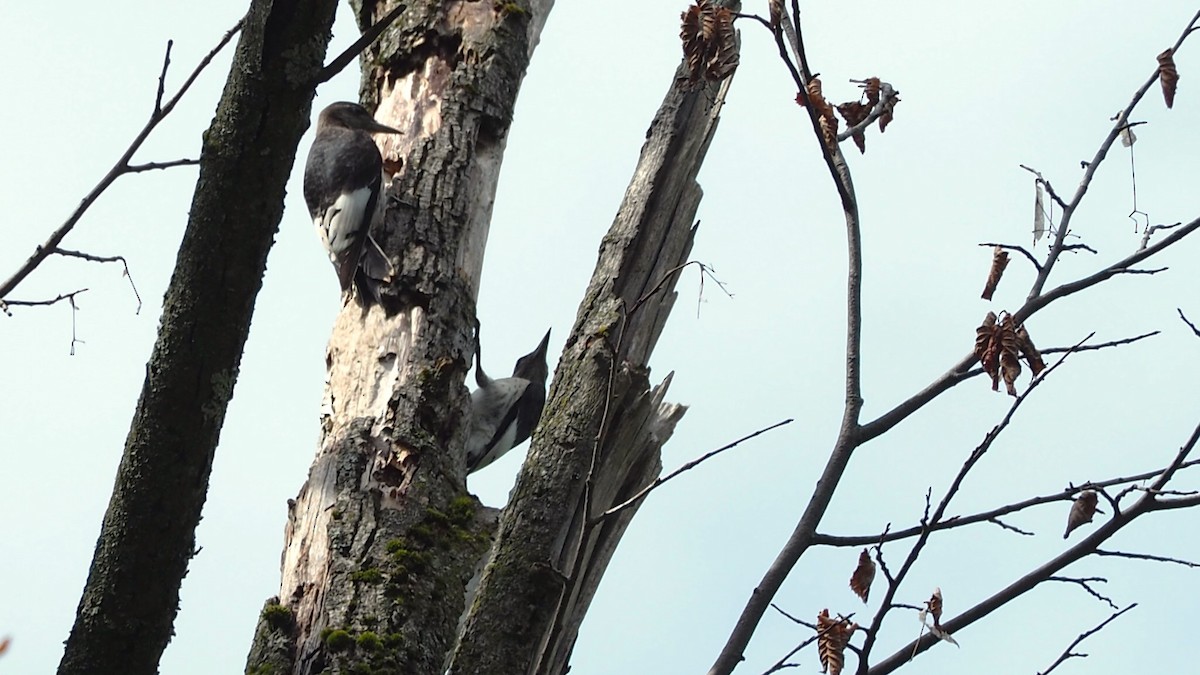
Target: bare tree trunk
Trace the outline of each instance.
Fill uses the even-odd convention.
[[[309,122],[314,77],[322,66],[334,10],[334,0],[253,1],[244,21],[236,54],[214,122],[204,137],[199,179],[172,280],[166,294],[160,328],[87,581],[58,673],[155,674],[177,613],[180,584],[194,551],[194,533],[205,499],[215,447],[233,389],[267,255],[282,215],[285,183],[291,171],[298,142]]]
[[[552,2],[510,3],[416,1],[363,57],[363,101],[382,121],[405,132],[382,145],[386,165],[396,173],[386,193],[385,231],[377,237],[386,252],[400,263],[396,287],[366,313],[351,302],[338,317],[327,349],[328,382],[318,454],[289,516],[280,595],[264,608],[248,660],[247,671],[303,674],[347,671],[441,673],[464,609],[467,586],[490,544],[496,518],[466,492],[463,448],[468,400],[463,382],[472,360],[474,307],[501,160],[519,86]],[[379,1],[355,2],[359,25],[372,24],[392,7]]]

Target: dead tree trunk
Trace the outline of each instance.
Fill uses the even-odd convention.
[[[386,166],[395,174],[386,192],[385,231],[376,236],[387,253],[399,262],[398,280],[379,305],[364,313],[352,302],[338,316],[327,351],[328,380],[319,447],[309,477],[289,513],[280,595],[264,608],[248,659],[247,672],[295,673],[353,672],[442,673],[465,603],[465,589],[490,543],[495,521],[465,489],[464,424],[469,400],[463,382],[472,360],[474,307],[501,160],[519,86],[552,2],[507,3],[417,0],[363,57],[363,102],[383,122],[405,132],[382,145]],[[361,26],[369,25],[392,9],[387,3],[363,0],[354,4]]]
[[[556,373],[540,426],[509,503],[502,515],[497,538],[449,672],[474,675],[534,673],[565,674],[579,627],[605,569],[639,502],[613,514],[610,509],[626,503],[661,472],[661,448],[685,409],[662,401],[671,377],[650,389],[648,361],[676,298],[674,287],[690,252],[695,232],[694,220],[702,194],[695,179],[712,138],[728,82],[689,89],[681,77],[676,77],[655,117],[620,210],[601,247],[599,260]]]
[[[282,216],[285,183],[291,171],[298,142],[309,122],[314,77],[322,66],[335,6],[334,0],[254,1],[243,21],[237,51],[215,119],[204,137],[199,177],[174,273],[166,294],[159,331],[86,584],[58,672],[156,674],[162,652],[173,632],[180,585],[194,551],[194,533],[204,503],[215,449],[236,378],[268,252]]]

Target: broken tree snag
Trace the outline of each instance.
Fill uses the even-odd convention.
[[[363,56],[362,100],[378,120],[405,132],[380,142],[390,179],[384,192],[385,216],[374,236],[398,268],[397,281],[383,291],[382,305],[365,310],[348,302],[337,319],[327,349],[328,382],[321,414],[321,438],[309,478],[289,507],[280,596],[262,614],[247,669],[273,664],[279,673],[360,672],[442,673],[465,602],[465,589],[489,546],[496,521],[466,492],[463,450],[468,402],[464,379],[472,358],[474,306],[503,149],[517,92],[550,3],[421,1],[408,2],[408,9]],[[360,25],[370,25],[396,5],[361,1],[353,3]]]
[[[636,509],[628,509],[607,520],[596,517],[650,483],[661,471],[661,450],[684,409],[662,402],[669,379],[651,390],[647,364],[674,302],[679,267],[687,261],[695,233],[694,219],[702,193],[695,179],[716,128],[719,110],[729,83],[706,82],[689,89],[686,67],[680,67],[654,120],[620,210],[602,242],[599,259],[556,373],[539,429],[500,523],[499,531],[448,672],[456,674],[501,673],[557,674],[566,672],[577,632],[606,566]]]

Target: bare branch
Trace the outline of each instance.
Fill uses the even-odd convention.
[[[1101,557],[1115,557],[1131,559],[1161,562],[1177,564],[1191,568],[1200,568],[1200,563],[1193,562],[1187,560],[1150,554],[1128,552],[1122,551],[1112,551],[1100,549],[1095,549],[1094,554]]]
[[[137,173],[155,170],[159,170],[183,166],[199,166],[199,159],[182,158],[181,159],[164,162],[153,162],[127,166],[125,173]]]
[[[1028,250],[1021,246],[1004,244],[992,242],[988,242],[984,243],[979,243],[978,246],[983,247],[998,247],[1002,249],[1015,251],[1023,254],[1037,270],[1041,270],[1041,265],[1033,255]]]
[[[1183,223],[1178,222],[1168,225],[1156,225],[1145,227],[1139,250],[1145,249],[1149,244],[1150,239],[1153,233],[1162,230],[1169,230],[1178,227]]]
[[[69,293],[59,295],[54,298],[50,299],[30,301],[22,300],[4,300],[0,306],[6,314],[12,315],[7,308],[18,306],[49,306],[65,300],[69,301],[73,300],[75,296],[89,290],[88,288],[82,288]]]
[[[131,274],[127,260],[122,256],[98,256],[78,251],[59,248],[52,253],[66,257],[73,257],[92,262],[102,263],[119,262],[123,265],[123,276],[128,279],[133,293],[137,301],[137,307],[134,314],[140,314],[140,310],[143,306],[143,302],[137,289]]]
[[[1177,311],[1181,320],[1192,330],[1196,337],[1200,337],[1200,329],[1185,316],[1181,309],[1182,308],[1177,308]]]
[[[1114,142],[1129,125],[1129,117],[1149,89],[1158,81],[1160,70],[1156,67],[1151,75],[1142,86],[1137,89],[1128,105],[1116,116],[1113,126],[1093,157],[1086,165],[1082,179],[1074,195],[1065,207],[1060,221],[1058,230],[1042,270],[1033,284],[1027,297],[1027,306],[1044,296],[1043,290],[1057,259],[1062,251],[1065,237],[1070,228],[1070,222],[1085,196],[1095,174]],[[1196,13],[1177,40],[1172,48],[1176,53],[1200,18],[1200,12]]]
[[[407,4],[399,4],[377,22],[365,31],[353,44],[340,54],[319,72],[313,85],[315,87],[328,81],[338,74],[385,31],[407,8]]]
[[[1003,529],[1014,532],[1021,535],[1028,536],[1034,536],[1034,533],[1016,527],[1003,522],[997,517],[987,518],[986,521],[1002,528]]]
[[[652,491],[668,481],[693,468],[705,461],[748,440],[793,422],[793,418],[789,418],[758,430],[721,447],[706,453],[698,458],[686,463],[668,475],[658,478],[629,499],[607,510],[595,518],[592,522],[598,522],[604,519],[615,515],[628,508],[635,506]]]
[[[162,100],[166,70],[169,63],[170,41],[159,80],[155,108],[148,121],[119,159],[84,198],[67,220],[47,238],[12,276],[0,284],[0,301],[6,297],[35,269],[52,253],[56,251],[66,235],[70,233],[85,213],[107,188],[121,176],[130,172],[130,160],[161,121],[171,112],[182,97],[212,60],[232,39],[243,26],[240,19],[222,38],[218,43],[198,64],[174,96],[163,105]]]
[[[1019,164],[1020,168],[1033,173],[1045,188],[1047,192],[1050,196],[1059,206],[1065,210],[1068,205],[1061,199],[1048,180],[1044,178],[1041,172],[1023,164]]]
[[[1108,579],[1101,577],[1081,577],[1083,578],[1072,577],[1052,576],[1047,578],[1047,581],[1053,581],[1076,584],[1085,590],[1088,594],[1101,601],[1107,604],[1113,609],[1118,609],[1117,605],[1108,597],[1101,594],[1090,585],[1093,583],[1107,583]]]
[[[1088,654],[1072,652],[1082,641],[1098,632],[1107,626],[1111,622],[1126,612],[1138,606],[1134,603],[1114,613],[1110,617],[1093,628],[1080,634],[1064,651],[1052,665],[1044,671],[1039,672],[1038,675],[1047,675],[1059,665],[1070,658],[1075,657],[1084,658]]]

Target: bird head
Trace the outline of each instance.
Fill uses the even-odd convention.
[[[549,329],[535,350],[528,354],[519,358],[514,367],[513,376],[544,385],[548,375],[548,370],[546,358],[550,330]]]
[[[318,120],[318,131],[323,128],[338,127],[355,130],[360,130],[370,133],[386,133],[399,134],[404,133],[388,126],[378,123],[364,107],[356,103],[348,102],[336,102],[326,107],[320,114]]]

